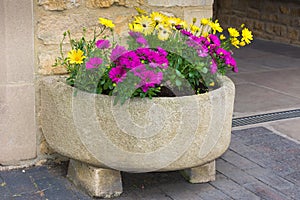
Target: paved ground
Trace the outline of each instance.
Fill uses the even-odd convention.
[[[228,199],[247,199],[251,200],[258,199],[268,199],[272,200],[279,199],[300,199],[300,144],[282,137],[263,127],[257,127],[243,130],[233,131],[230,149],[217,161],[217,180],[213,182],[205,184],[191,184],[185,181],[178,172],[133,174],[123,173],[124,193],[117,200],[128,200],[149,199],[158,200],[162,199],[177,200],[196,200],[205,199],[209,200]],[[1,200],[17,199],[34,200],[42,199],[57,200],[73,200],[77,199],[84,200],[93,199],[76,189],[65,177],[66,173],[66,163],[59,165],[51,165],[20,170],[6,171],[0,172],[0,194]]]
[[[123,179],[124,193],[117,200],[153,199],[158,200],[163,199],[190,200],[207,199],[211,200],[224,199],[268,199],[272,200],[281,199],[300,199],[300,143],[296,140],[300,141],[300,118],[290,119],[242,127],[237,127],[233,129],[230,148],[222,157],[217,160],[217,181],[205,184],[190,184],[183,179],[178,172],[134,174],[122,173]],[[240,67],[240,73],[229,75],[236,84],[235,118],[255,114],[300,108],[300,48],[257,40],[254,44],[248,48],[241,49],[236,53],[237,61]],[[60,165],[51,164],[43,166],[9,171],[0,171],[0,200],[18,199],[23,200],[47,199],[52,200],[73,200],[77,199],[84,200],[93,199],[77,189],[65,178],[67,166],[67,162]]]

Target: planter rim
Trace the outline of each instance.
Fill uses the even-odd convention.
[[[231,80],[231,79],[224,75],[218,75],[216,79],[220,85],[219,86],[218,88],[209,91],[209,92],[191,95],[182,96],[168,97],[155,97],[154,95],[153,99],[158,99],[158,100],[162,99],[163,100],[169,99],[170,100],[176,99],[193,98],[196,96],[204,96],[208,94],[212,95],[220,90],[225,86],[231,84],[229,85],[233,85],[233,83]],[[65,80],[67,76],[65,75],[54,75],[50,76],[45,76],[42,78],[43,80],[48,79],[53,79],[53,78],[57,79],[57,81],[62,83],[66,85],[69,88],[77,89],[84,93],[85,93],[88,95],[92,95],[105,97],[109,98],[113,98],[116,96],[111,96],[109,95],[92,93],[78,89],[78,88],[68,85]],[[151,99],[149,98],[143,98],[135,97],[130,99],[147,99],[151,101]]]

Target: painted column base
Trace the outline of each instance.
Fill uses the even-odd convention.
[[[204,183],[212,181],[216,180],[215,179],[216,172],[215,165],[215,160],[204,165],[197,167],[186,169],[182,170],[181,173],[185,179],[189,181],[191,183]]]
[[[120,171],[113,170],[109,169],[99,168],[74,160],[71,159],[69,165],[67,177],[78,187],[82,188],[84,190],[90,195],[94,197],[109,198],[120,196],[123,190],[122,185],[122,181]]]

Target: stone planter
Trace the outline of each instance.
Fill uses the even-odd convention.
[[[208,182],[215,179],[215,159],[222,155],[228,148],[230,141],[235,88],[231,80],[226,77],[219,77],[221,87],[208,93],[197,95],[171,98],[167,97],[153,98],[152,100],[135,98],[127,102],[122,106],[113,104],[113,97],[102,95],[96,95],[80,91],[69,86],[64,83],[64,77],[50,76],[41,79],[40,87],[41,93],[41,103],[40,118],[42,131],[49,145],[57,152],[72,159],[68,171],[68,176],[75,184],[84,188],[90,195],[100,197],[113,197],[121,194],[122,190],[120,171],[138,173],[143,172],[181,170],[183,175],[192,183]]]

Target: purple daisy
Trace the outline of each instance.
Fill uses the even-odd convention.
[[[119,57],[118,61],[119,65],[120,65],[126,68],[131,69],[136,67],[140,65],[141,65],[140,59],[137,54],[133,51],[128,51],[130,52],[125,53],[120,57]]]
[[[117,60],[121,55],[127,52],[126,48],[122,46],[117,45],[112,51],[110,58],[111,61],[113,62]]]
[[[217,64],[215,60],[213,59],[212,58],[212,63],[210,67],[210,70],[212,74],[215,74],[217,71]]]
[[[92,58],[90,58],[88,62],[86,64],[86,69],[91,69],[98,68],[103,62],[104,61],[100,58],[96,57]]]
[[[146,71],[145,71],[140,75],[141,81],[137,86],[137,88],[140,87],[144,91],[142,92],[147,92],[150,87],[155,87],[156,84],[160,84],[163,78],[163,74],[162,72],[158,72],[156,73],[153,71],[148,70]]]
[[[136,37],[136,42],[142,46],[148,47],[149,45],[147,40],[142,36],[141,36],[137,38]]]
[[[113,81],[111,82],[117,83],[122,82],[126,77],[126,71],[123,67],[119,66],[112,68],[109,73],[109,78]]]
[[[98,40],[96,43],[97,48],[101,49],[105,49],[110,47],[110,43],[109,40]]]

